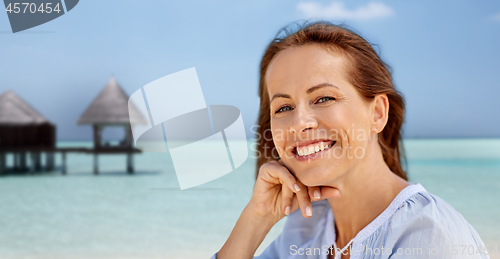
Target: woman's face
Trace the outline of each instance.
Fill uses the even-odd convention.
[[[347,172],[360,164],[368,151],[370,141],[376,140],[376,130],[372,136],[373,102],[364,101],[355,88],[346,80],[344,65],[346,61],[341,55],[328,52],[324,47],[317,44],[311,44],[302,46],[288,48],[278,54],[271,62],[268,68],[265,79],[270,100],[271,131],[273,136],[273,141],[280,157],[289,170],[303,183],[308,186],[332,185]]]

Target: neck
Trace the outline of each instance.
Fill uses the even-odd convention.
[[[409,183],[393,173],[384,161],[378,142],[374,140],[373,146],[367,149],[366,156],[353,168],[346,173],[344,177],[338,179],[332,186],[338,188],[341,194],[340,199],[328,199],[334,215],[337,244],[340,250],[365,227],[386,209],[401,190],[410,184]]]

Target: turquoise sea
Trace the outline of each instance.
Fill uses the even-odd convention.
[[[86,258],[164,258],[171,259],[210,258],[224,243],[251,195],[255,170],[255,160],[251,157],[237,170],[209,183],[194,188],[180,191],[169,153],[143,153],[135,156],[136,174],[128,175],[125,171],[125,156],[107,155],[100,156],[100,175],[96,176],[92,174],[92,156],[83,154],[68,154],[68,175],[61,175],[60,170],[22,175],[9,174],[0,177],[0,259],[39,258],[47,259]],[[498,252],[490,258],[500,258],[500,175],[500,139],[406,139],[405,144],[410,182],[419,182],[430,192],[447,201],[467,219],[478,232],[485,243],[491,247],[498,246]],[[278,235],[283,225],[283,219],[272,229],[259,249],[258,254]],[[57,146],[90,146],[91,142],[60,142]],[[250,153],[254,142],[249,140]],[[60,156],[55,163],[60,166]]]

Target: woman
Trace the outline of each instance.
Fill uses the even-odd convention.
[[[251,200],[242,213],[224,246],[212,258],[222,259],[252,258],[256,250],[274,224],[284,217],[288,217],[281,234],[258,258],[488,258],[483,243],[475,230],[461,215],[442,199],[426,191],[422,185],[409,183],[401,165],[402,148],[401,129],[404,118],[405,103],[401,94],[394,88],[388,67],[366,41],[351,30],[325,22],[317,22],[303,27],[294,33],[289,33],[272,41],[267,48],[261,62],[259,92],[260,96],[258,173]]]

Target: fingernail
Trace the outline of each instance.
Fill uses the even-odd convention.
[[[285,209],[285,215],[289,215],[290,214],[290,210],[291,210],[290,206],[287,206]]]
[[[311,207],[307,206],[309,207],[306,207],[306,215],[308,216],[312,216],[312,212]]]
[[[294,187],[296,191],[300,191],[300,189],[298,185],[296,184],[295,183]]]
[[[317,190],[315,191],[314,192],[314,198],[319,199],[320,199],[320,194],[318,190]]]

